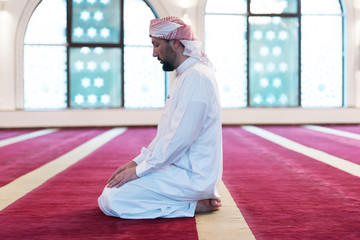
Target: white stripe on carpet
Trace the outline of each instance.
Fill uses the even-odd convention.
[[[360,140],[360,134],[353,133],[340,130],[328,128],[326,127],[311,125],[305,125],[304,127],[309,129],[321,132],[335,135],[340,136],[341,136],[358,140]]]
[[[114,128],[94,138],[75,148],[69,152],[42,166],[18,178],[6,185],[0,188],[0,211],[4,209],[11,204],[17,200],[41,185],[48,180],[69,167],[82,159],[97,149],[117,136],[125,132],[126,128]]]
[[[41,136],[52,133],[58,130],[59,129],[43,129],[45,130],[40,130],[33,132],[9,138],[8,139],[0,140],[0,147],[1,147],[15,143],[33,138],[40,136]]]
[[[319,161],[346,172],[355,176],[360,177],[360,165],[334,156],[322,151],[311,148],[303,145],[296,142],[283,137],[260,128],[253,126],[243,126],[242,128],[245,130],[261,137],[284,147],[285,148],[292,150]]]
[[[219,188],[219,193],[221,197],[222,206],[219,211],[216,211],[208,213],[196,214],[195,217],[198,235],[200,240],[212,239],[213,240],[228,240],[232,239],[236,240],[238,239],[251,240],[255,238],[240,211],[237,207],[235,203],[228,190],[222,181],[221,182]]]

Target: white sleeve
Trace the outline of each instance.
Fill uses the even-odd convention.
[[[180,102],[171,116],[169,127],[164,136],[158,139],[153,152],[150,158],[143,161],[136,167],[136,174],[140,177],[148,174],[166,165],[172,164],[179,160],[194,141],[198,138],[208,114],[210,98],[212,90],[209,85],[209,82],[205,79],[199,79],[199,76],[192,76],[191,78],[187,79],[181,91],[181,102]]]
[[[141,149],[141,153],[135,158],[132,160],[138,165],[143,161],[146,159],[150,158],[150,157],[152,154],[155,144],[156,146],[157,139],[157,135],[152,141],[146,149],[146,147],[142,147]]]

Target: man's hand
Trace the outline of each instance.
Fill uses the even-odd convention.
[[[119,187],[126,183],[127,182],[138,178],[138,176],[136,174],[136,168],[137,164],[133,161],[131,161],[126,164],[121,166],[112,174],[107,183],[108,183],[107,187],[110,188],[115,187],[113,186]]]

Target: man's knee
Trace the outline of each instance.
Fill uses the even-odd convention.
[[[113,210],[111,206],[112,205],[111,190],[111,189],[106,187],[98,199],[98,204],[100,209],[101,209],[103,213],[109,216],[115,216]]]

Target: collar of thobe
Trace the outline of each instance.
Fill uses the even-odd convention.
[[[184,61],[177,69],[176,67],[176,72],[179,76],[180,75],[185,72],[186,68],[187,69],[198,61],[196,58],[190,57]]]

